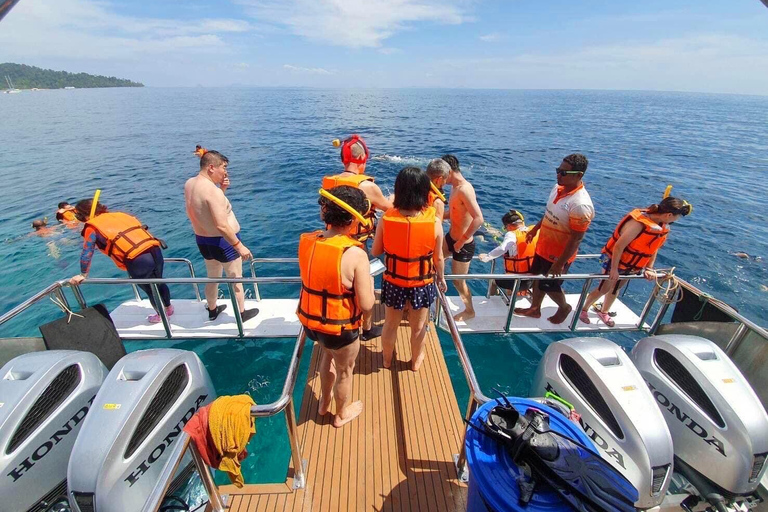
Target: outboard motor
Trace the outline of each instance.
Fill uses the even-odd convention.
[[[215,392],[209,376],[198,356],[193,352],[174,349],[153,349],[127,354],[113,367],[93,403],[92,410],[85,422],[71,454],[68,471],[69,501],[73,512],[129,512],[141,510],[156,484],[173,445],[185,425],[199,408],[215,399]]]
[[[637,508],[645,509],[660,505],[671,480],[673,456],[672,440],[653,398],[641,376],[623,349],[610,341],[599,338],[575,338],[550,344],[540,362],[531,390],[530,396],[541,396],[548,392],[554,393],[572,404],[581,417],[579,423],[598,448],[601,455],[628,479],[639,491],[639,499],[635,504]]]
[[[59,350],[23,354],[13,359],[0,369],[0,511],[16,512],[46,510],[54,503],[66,498],[67,465],[73,446],[99,388],[107,375],[107,370],[95,355],[87,352]]]
[[[674,443],[675,459],[675,470],[689,480],[702,496],[715,506],[723,501],[718,495],[729,501],[745,498],[755,492],[765,471],[765,460],[768,453],[768,415],[750,385],[726,354],[714,343],[701,337],[685,335],[661,335],[641,339],[631,352],[632,359],[648,385],[669,428]]]

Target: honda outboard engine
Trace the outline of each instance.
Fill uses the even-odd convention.
[[[51,504],[66,497],[67,466],[72,448],[98,390],[107,375],[107,370],[96,356],[87,352],[59,350],[23,354],[13,359],[0,369],[0,511],[16,512],[46,510]]]
[[[127,354],[113,367],[93,403],[91,412],[85,421],[71,455],[68,471],[69,499],[72,510],[76,512],[129,512],[141,510],[156,484],[173,445],[185,425],[198,409],[215,399],[215,392],[208,373],[195,353],[176,349],[153,349]]]
[[[757,488],[765,470],[765,460],[768,453],[768,416],[750,385],[726,354],[714,343],[701,337],[685,335],[661,335],[641,339],[634,348],[631,357],[648,385],[667,423],[674,443],[675,459],[675,470],[687,478],[705,498],[718,494],[729,500],[752,494]]]
[[[672,439],[660,413],[640,374],[622,348],[610,341],[598,338],[576,338],[553,343],[548,347],[539,365],[531,390],[530,396],[541,396],[548,392],[554,393],[572,404],[581,417],[579,423],[598,448],[601,455],[628,479],[639,491],[638,508],[650,508],[662,503],[671,478],[673,457]]]

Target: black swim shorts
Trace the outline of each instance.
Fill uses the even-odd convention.
[[[452,239],[449,233],[446,233],[445,238],[449,251],[452,253],[454,261],[463,262],[470,262],[474,256],[476,248],[474,239],[470,242],[464,244],[459,252],[455,252],[454,247],[456,241]]]
[[[544,258],[537,254],[535,254],[531,266],[530,273],[538,275],[546,275],[550,270],[554,263]],[[539,288],[540,290],[546,292],[562,292],[562,286],[563,280],[559,279],[538,280]],[[567,273],[571,263],[566,263],[563,268],[563,274]]]
[[[208,237],[196,235],[196,240],[198,248],[204,259],[218,261],[222,263],[227,263],[235,260],[240,257],[236,249],[221,236],[213,237]],[[239,232],[236,236],[240,240]]]
[[[310,329],[306,329],[307,337],[314,341],[318,342],[325,348],[331,350],[335,350],[343,348],[355,342],[359,336],[359,329],[354,330],[342,331],[340,335],[333,335],[317,331]]]

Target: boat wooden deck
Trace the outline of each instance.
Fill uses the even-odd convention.
[[[458,481],[453,455],[458,453],[464,430],[461,416],[434,325],[427,334],[427,356],[419,372],[410,371],[409,327],[404,322],[399,328],[396,349],[396,362],[391,370],[382,368],[381,344],[379,339],[363,343],[356,364],[353,385],[353,400],[363,400],[364,410],[359,418],[338,430],[330,424],[331,416],[319,417],[317,412],[320,385],[318,350],[313,350],[299,420],[298,433],[302,449],[302,458],[307,460],[307,487],[292,492],[291,468],[287,484],[267,485],[247,485],[242,489],[223,485],[221,493],[229,493],[227,509],[232,512],[271,511],[433,511],[466,511],[466,487]]]

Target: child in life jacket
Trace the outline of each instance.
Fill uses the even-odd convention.
[[[597,288],[588,295],[578,318],[585,323],[590,323],[588,312],[590,307],[601,297],[605,296],[601,309],[596,312],[599,319],[610,328],[616,324],[610,316],[609,311],[620,290],[626,284],[627,280],[619,277],[643,273],[647,279],[654,279],[657,275],[653,269],[658,251],[665,242],[669,231],[669,225],[692,212],[692,205],[681,199],[666,196],[660,203],[652,205],[645,209],[635,209],[630,212],[620,221],[611,237],[602,249],[601,261],[604,274],[609,274],[609,279],[601,281]]]
[[[537,235],[529,244],[525,238],[532,226],[525,226],[523,213],[511,208],[501,219],[506,231],[504,238],[500,244],[488,253],[480,254],[479,259],[486,263],[503,255],[506,274],[528,274],[530,270],[538,237]],[[495,279],[495,285],[510,291],[514,288],[515,279]],[[520,281],[518,290],[521,295],[526,295],[531,285],[531,281]]]

